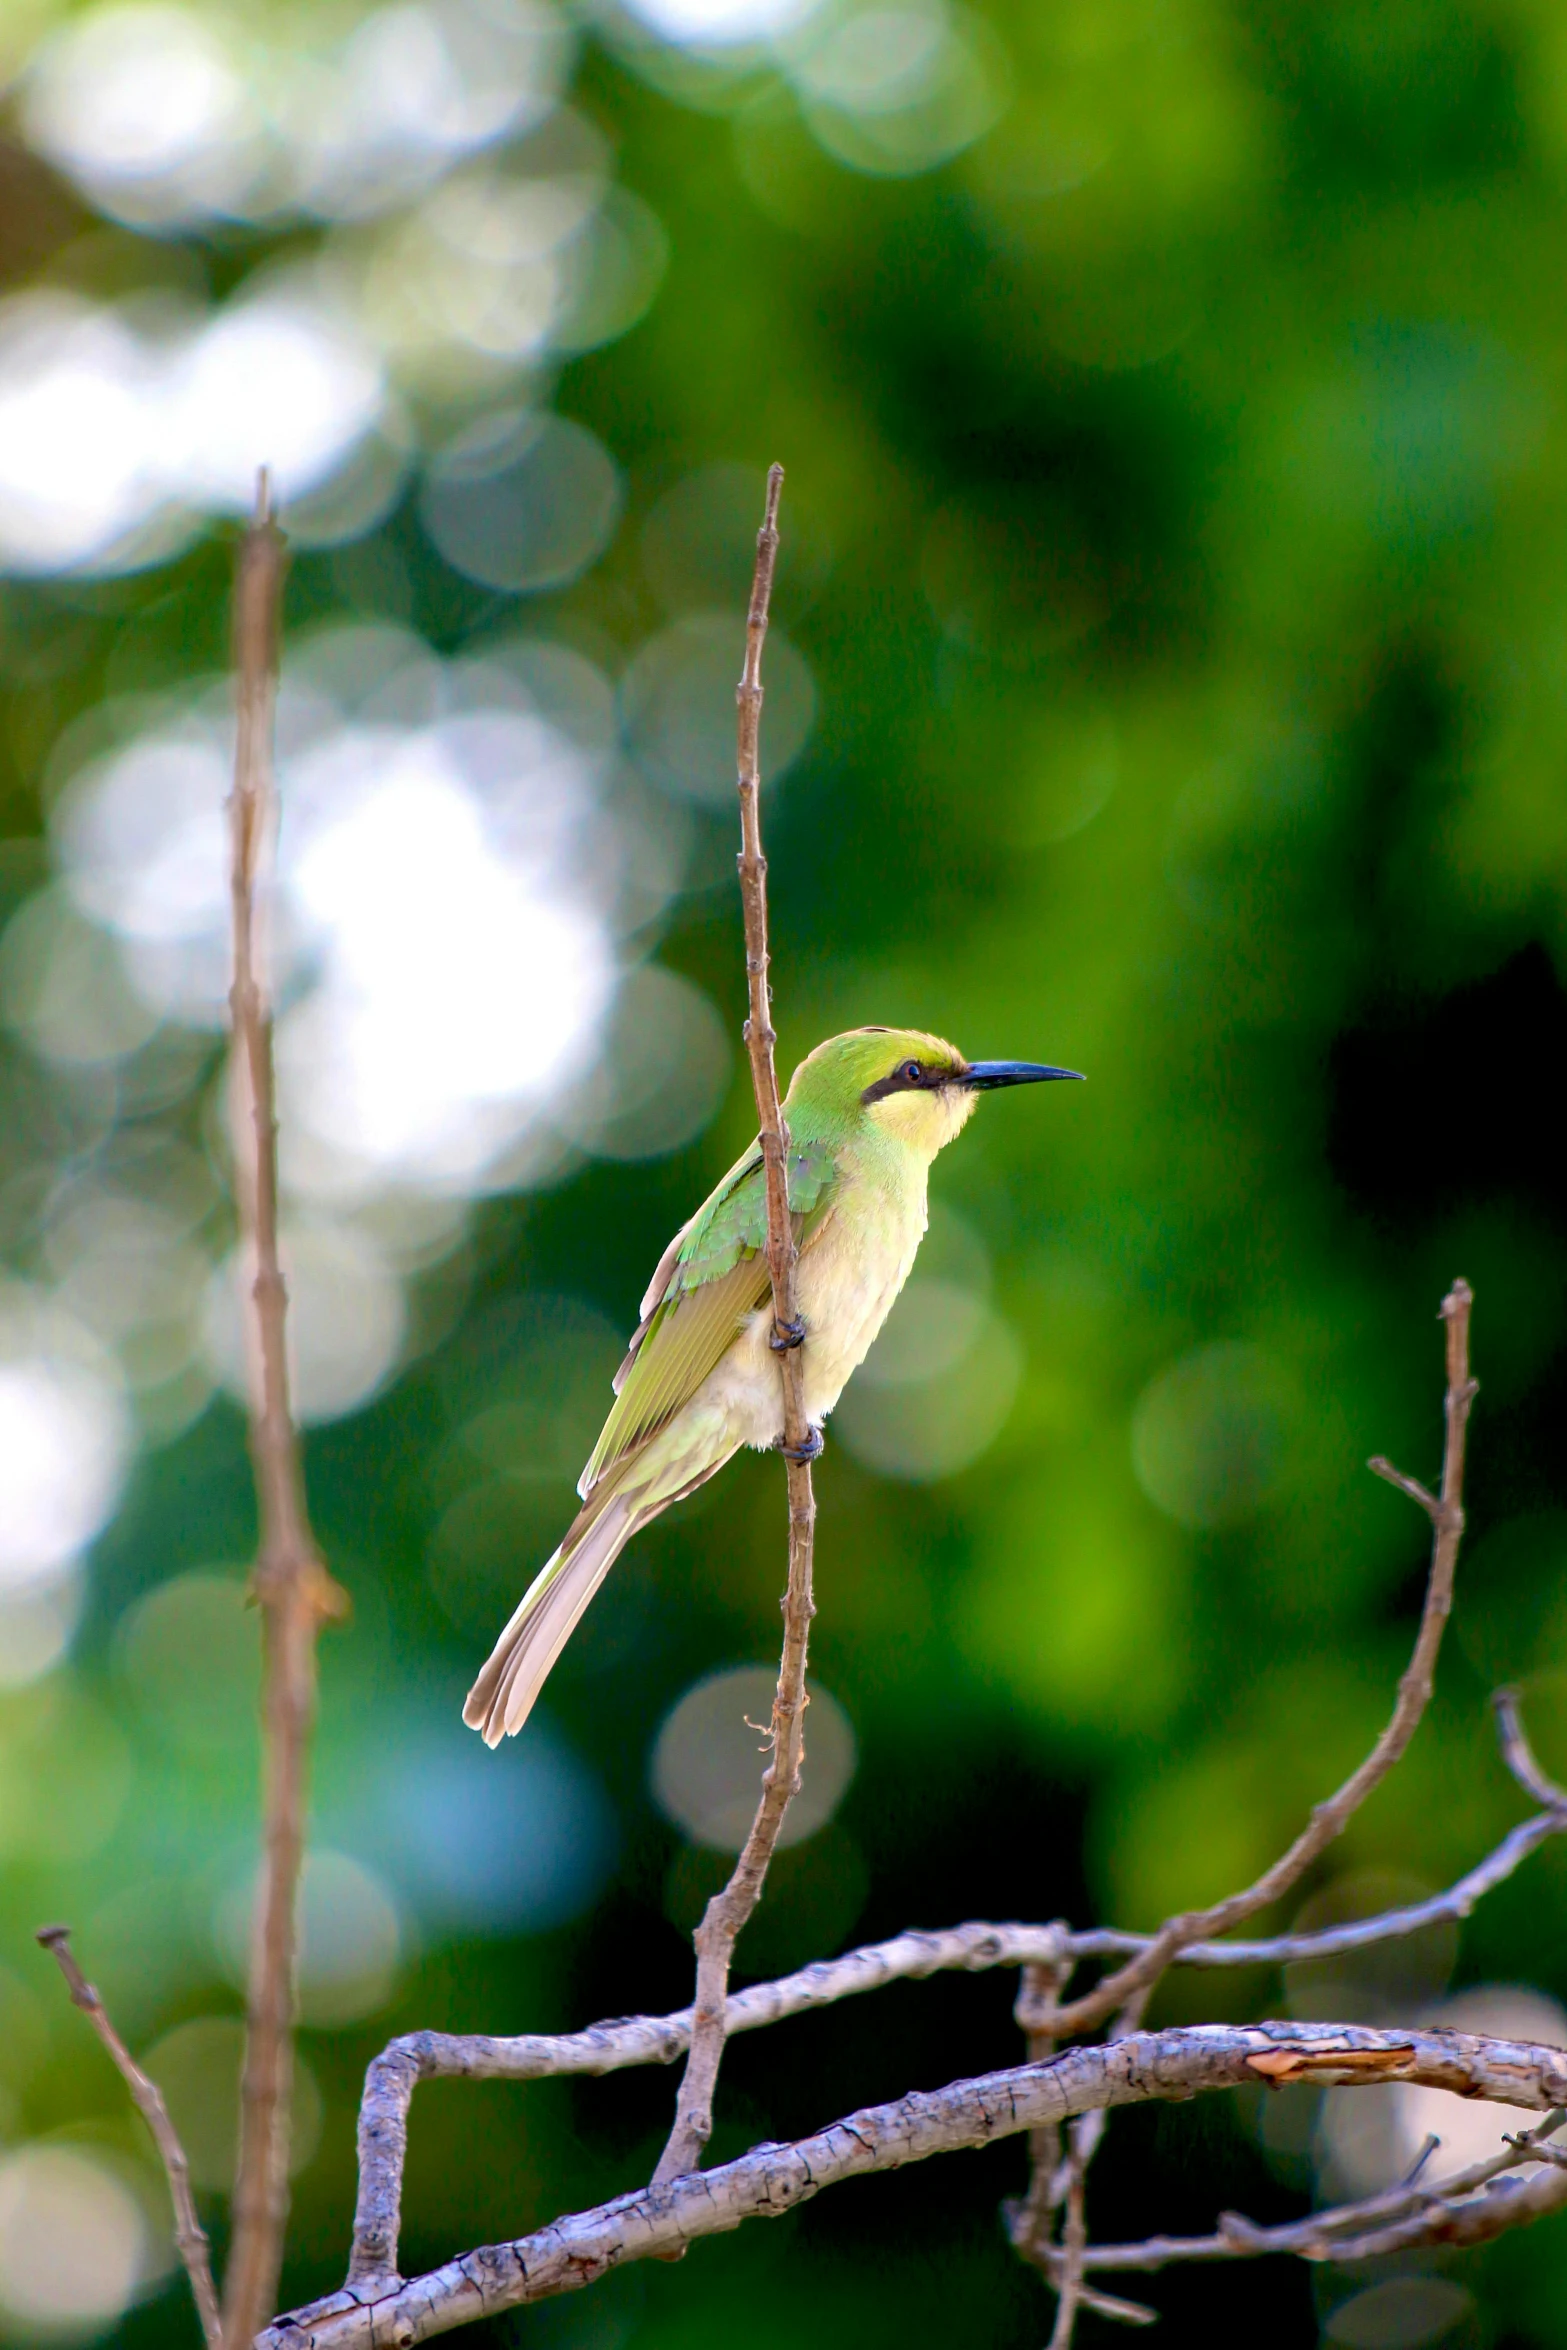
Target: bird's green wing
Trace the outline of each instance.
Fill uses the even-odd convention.
[[[672,1418],[708,1377],[744,1323],[767,1294],[765,1178],[759,1147],[752,1145],[667,1249],[642,1304],[643,1318],[615,1381],[617,1398],[578,1488],[585,1498],[607,1472]],[[820,1145],[792,1145],[788,1169],[789,1198],[797,1242],[810,1247],[823,1228],[838,1180],[834,1156]]]

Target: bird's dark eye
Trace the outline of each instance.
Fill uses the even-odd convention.
[[[921,1081],[923,1072],[920,1064],[915,1060],[911,1059],[903,1064],[899,1073],[901,1077],[911,1085],[918,1085]]]

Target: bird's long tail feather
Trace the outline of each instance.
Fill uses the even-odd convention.
[[[622,1549],[641,1527],[706,1481],[733,1454],[734,1443],[660,1448],[633,1459],[595,1490],[558,1549],[532,1583],[500,1637],[465,1702],[462,1718],[492,1746],[521,1729],[561,1651]]]
[[[615,1494],[579,1535],[575,1526],[532,1584],[501,1635],[465,1702],[463,1718],[492,1747],[523,1726],[557,1657],[628,1539],[653,1511],[635,1506],[642,1497]]]

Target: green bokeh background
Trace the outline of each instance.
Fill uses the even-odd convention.
[[[1363,1467],[1376,1449],[1430,1477],[1440,1443],[1438,1299],[1456,1272],[1476,1286],[1471,1544],[1437,1700],[1413,1753],[1305,1891],[1373,1866],[1432,1886],[1460,1873],[1520,1812],[1490,1745],[1488,1687],[1526,1678],[1546,1758],[1567,1644],[1562,1086],[1567,1069],[1567,24],[1546,0],[988,7],[1008,103],[985,138],[928,172],[862,173],[826,153],[767,70],[703,76],[588,28],[572,96],[669,234],[668,275],[640,325],[560,372],[553,405],[596,431],[625,472],[627,512],[604,559],[560,593],[501,600],[446,567],[408,501],[355,551],[295,559],[288,624],[388,610],[449,654],[517,625],[623,665],[661,622],[643,520],[695,468],[788,465],[777,618],[815,676],[815,733],[767,805],[781,1062],[865,1020],[932,1026],[978,1054],[1069,1061],[1090,1085],[991,1100],[934,1175],[933,1195],[981,1238],[1025,1371],[1001,1435],[972,1467],[932,1483],[878,1476],[831,1442],[821,1472],[814,1669],[854,1722],[860,1768],[834,1825],[783,1863],[742,1973],[921,1923],[1061,1915],[1137,1926],[1233,1887],[1277,1851],[1383,1718],[1420,1599],[1422,1523]],[[119,2088],[28,1938],[46,1916],[76,1920],[83,1962],[147,2040],[236,2003],[220,1978],[140,1979],[135,1904],[175,1900],[188,1851],[245,1837],[254,1781],[239,1654],[212,1661],[234,1711],[195,1749],[136,1707],[114,1660],[116,1621],[164,1578],[249,1555],[254,1525],[240,1416],[218,1401],[174,1444],[147,1452],[92,1561],[92,1603],[67,1669],[0,1702],[0,1961],[18,1988],[9,2135],[67,2132],[141,2158]],[[296,2181],[287,2300],[338,2281],[352,2205],[354,2108],[365,2059],[394,2031],[563,2029],[688,1997],[690,1954],[670,1916],[681,1841],[646,1792],[656,1725],[701,1673],[773,1652],[785,1545],[781,1472],[748,1457],[630,1553],[549,1684],[547,1732],[596,1782],[616,1856],[588,1913],[535,1935],[425,1934],[380,2013],[301,2041],[325,2107],[319,2149]],[[310,1435],[306,1466],[320,1539],[356,1610],[323,1644],[323,1785],[389,1769],[412,1723],[439,1755],[484,1642],[439,1606],[426,1570],[450,1488],[450,1429],[503,1389],[508,1303],[563,1292],[625,1331],[658,1251],[753,1129],[740,1058],[719,1116],[687,1148],[475,1210],[454,1326],[366,1411]],[[997,2221],[1023,2163],[1014,2144],[878,2181],[468,2338],[583,2350],[1039,2342],[1050,2310]],[[414,2110],[404,2269],[622,2190],[647,2175],[669,2115],[672,2075],[421,2090]],[[117,581],[0,584],[0,789],[8,834],[39,833],[41,773],[64,726],[101,696],[222,665],[230,542],[216,529],[176,562]],[[1007,1977],[911,1985],[734,2046],[714,2154],[1017,2056]],[[1092,2180],[1095,2230],[1118,2235],[1299,2211],[1306,2172],[1222,2101],[1118,2119]],[[1161,1397],[1199,1453],[1184,1511],[1133,1454],[1134,1413],[1172,1364],[1219,1345],[1264,1385],[1261,1468],[1235,1510],[1203,1499],[1201,1451],[1251,1440]],[[1276,2265],[1152,2280],[1169,2340],[1310,2343],[1350,2281]],[[1567,1999],[1567,1858],[1546,1851],[1463,1928],[1454,1983],[1527,1982]],[[1451,2269],[1474,2297],[1444,2340],[1547,2346],[1567,2327],[1560,2221]],[[656,950],[739,1026],[744,977],[725,817],[713,817]],[[0,265],[24,285],[92,235],[123,283],[157,260],[13,148]],[[1285,1990],[1266,1975],[1172,1983],[1165,2017],[1279,2013]],[[192,2338],[174,2283],[120,2324],[126,2349]],[[566,1474],[529,1501],[541,1550],[572,1507]],[[237,233],[210,240],[211,281],[227,284],[260,248]],[[16,1111],[3,1146],[25,1165],[44,1148]],[[13,1039],[9,1099],[35,1082]]]

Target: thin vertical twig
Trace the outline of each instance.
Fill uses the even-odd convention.
[[[698,1960],[691,2043],[670,2137],[653,2176],[655,2186],[696,2168],[711,2133],[713,2098],[725,2040],[728,1979],[735,1941],[758,1903],[787,1808],[800,1784],[804,1747],[805,1678],[810,1624],[815,1611],[812,1588],[815,1511],[796,1281],[797,1246],[787,1196],[788,1141],[775,1069],[767,925],[766,872],[760,825],[759,731],[763,699],[760,675],[778,543],[777,517],[784,470],[775,464],[768,473],[763,526],[758,535],[742,677],[737,690],[737,763],[742,845],[737,859],[744,919],[749,1004],[745,1032],[757,1109],[766,1188],[768,1265],[782,1390],[789,1521],[789,1549],[783,1647],[771,1723],[771,1751],[757,1812],[728,1884],[709,1903],[693,1938]]]
[[[1107,1994],[1119,1988],[1126,1996],[1107,2037],[1117,2041],[1137,2031],[1163,1969],[1201,1933],[1224,1930],[1284,1891],[1337,1833],[1406,1749],[1431,1697],[1437,1654],[1452,1601],[1456,1560],[1464,1526],[1463,1483],[1468,1416],[1478,1387],[1469,1369],[1469,1330],[1473,1299],[1468,1283],[1457,1279],[1440,1307],[1445,1329],[1445,1436],[1441,1487],[1437,1495],[1378,1455],[1367,1465],[1414,1501],[1433,1524],[1432,1554],[1421,1624],[1391,1719],[1367,1759],[1327,1803],[1317,1806],[1310,1825],[1280,1860],[1248,1889],[1207,1912],[1169,1921],[1139,1956],[1101,1983],[1090,1997],[1062,2006],[1060,1977],[1031,1968],[1018,2004],[1017,2019],[1030,2034],[1030,2053],[1041,2028],[1053,2039],[1100,2017]],[[1047,2177],[1036,2160],[1027,2197],[1013,2210],[1013,2242],[1022,2255],[1046,2269],[1060,2297],[1049,2350],[1071,2350],[1078,2310],[1092,2305],[1084,2277],[1088,2244],[1085,2221],[1085,2179],[1109,2117],[1102,2109],[1076,2119],[1069,2133],[1067,2158]],[[1497,1697],[1499,1727],[1509,1766],[1536,1800],[1560,1801],[1560,1792],[1537,1771],[1508,1691]],[[1066,2205],[1060,2243],[1052,2240],[1053,2212]]]
[[[1400,1681],[1392,1714],[1368,1756],[1333,1795],[1315,1807],[1309,1822],[1285,1853],[1247,1888],[1215,1904],[1168,1919],[1139,1954],[1061,2010],[1057,2029],[1064,2038],[1095,2026],[1141,1991],[1153,1987],[1185,1945],[1227,1932],[1283,1896],[1336,1837],[1405,1753],[1430,1700],[1438,1654],[1452,1605],[1457,1561],[1464,1528],[1463,1487],[1468,1419],[1479,1385],[1469,1371],[1469,1334],[1474,1292],[1461,1277],[1442,1300],[1439,1316],[1445,1326],[1445,1434],[1441,1485],[1435,1495],[1377,1455],[1368,1464],[1375,1473],[1408,1494],[1432,1521],[1432,1543],[1425,1600],[1412,1654]]]
[[[86,2015],[125,2082],[154,2139],[165,2170],[173,2207],[175,2243],[189,2280],[207,2350],[224,2350],[220,2311],[211,2266],[209,2241],[198,2217],[191,2188],[188,2161],[164,2099],[156,2083],[138,2066],[114,2027],[96,1988],[87,1980],[69,1948],[69,1927],[59,1924],[38,1930],[36,1940],[55,1955],[73,2002]]]
[[[253,1587],[262,1612],[263,1868],[252,1939],[232,2245],[225,2282],[223,2333],[230,2350],[249,2343],[274,2310],[286,2217],[298,1894],[316,1687],[315,1642],[321,1622],[342,1611],[342,1596],[319,1561],[306,1510],[298,1439],[292,1416],[286,1346],[287,1293],[279,1261],[276,1114],[271,1007],[264,968],[261,903],[275,820],[271,742],[285,553],[264,472],[238,557],[234,631],[237,704],[236,780],[231,801],[233,980],[230,1000],[234,1046],[231,1101],[241,1244],[251,1274],[246,1334],[250,1366],[250,1443],[258,1505],[259,1545]]]
[[[1062,2160],[1062,2130],[1059,2121],[1048,2121],[1029,2132],[1029,2181],[1026,2194],[1007,2211],[1013,2245],[1024,2258],[1048,2267],[1055,2212],[1059,2201],[1058,2179]],[[1013,2017],[1024,2033],[1028,2063],[1048,2062],[1059,2044],[1052,2026],[1064,1990],[1076,1965],[1075,1959],[1065,1952],[1052,1962],[1034,1962],[1023,1966]]]
[[[1044,2271],[1058,2293],[1058,2307],[1048,2350],[1071,2350],[1078,2313],[1086,2309],[1126,2324],[1153,2323],[1156,2313],[1140,2305],[1100,2294],[1085,2282],[1087,2173],[1102,2140],[1109,2112],[1099,2107],[1074,2119],[1067,2127],[1065,2147],[1061,2122],[1048,2122],[1029,2132],[1030,2177],[1026,2195],[1006,2208],[1012,2243],[1021,2256]],[[1024,1969],[1013,2016],[1026,2036],[1027,2059],[1032,2064],[1048,2062],[1057,2049],[1056,2019],[1075,1961],[1065,1946],[1071,1939],[1063,1927],[1063,1951],[1055,1961],[1029,1963]],[[1123,2039],[1140,2028],[1151,1991],[1137,1992],[1112,2025],[1108,2040]],[[1060,2241],[1055,2238],[1055,2213],[1065,2207]]]
[[[1086,2163],[1074,2147],[1068,2158],[1061,2262],[1057,2280],[1059,2302],[1047,2350],[1070,2350],[1083,2291],[1082,2266],[1087,2243],[1086,2212]]]
[[[1060,2244],[1046,2260],[1058,2293],[1058,2307],[1049,2350],[1072,2350],[1078,2313],[1087,2308],[1137,2326],[1154,2321],[1157,2313],[1130,2302],[1110,2306],[1085,2283],[1084,2263],[1088,2247],[1086,2216],[1086,2176],[1102,2142],[1110,2117],[1107,2108],[1099,2108],[1075,2118],[1068,2128],[1068,2151],[1055,2192],[1066,2207]],[[1152,1992],[1152,1985],[1136,1990],[1105,2036],[1109,2043],[1126,2038],[1140,2030]]]

